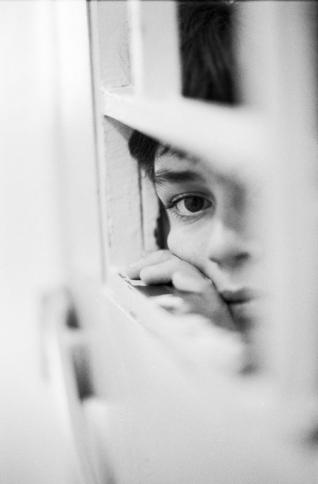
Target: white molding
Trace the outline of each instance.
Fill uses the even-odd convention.
[[[161,101],[134,96],[130,87],[108,90],[103,90],[103,111],[105,115],[112,117],[123,123],[173,145],[181,148],[210,161],[214,166],[223,170],[245,170],[247,174],[261,171],[259,154],[263,151],[265,143],[265,128],[264,118],[256,111],[246,108],[232,108],[212,103],[208,104],[203,102],[188,99],[176,98]]]
[[[130,31],[130,46],[132,77],[133,83],[138,94],[161,99],[180,94],[181,90],[181,84],[177,16],[177,6],[175,2],[170,0],[142,1],[138,0],[128,0]]]

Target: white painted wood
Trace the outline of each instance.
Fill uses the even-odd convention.
[[[128,138],[130,133],[129,129],[113,120],[106,119],[104,123],[105,159],[99,161],[104,164],[104,170],[105,178],[99,182],[106,184],[104,192],[106,197],[102,202],[106,204],[107,210],[107,232],[106,237],[108,256],[110,262],[118,267],[124,267],[129,263],[140,258],[143,250],[142,222],[141,203],[140,176],[138,165],[130,156],[128,150]]]
[[[56,2],[54,6],[56,14],[56,43],[58,51],[56,63],[57,80],[59,87],[57,104],[58,124],[56,135],[56,144],[59,149],[59,163],[61,186],[61,200],[63,219],[63,231],[65,235],[65,248],[64,255],[65,263],[69,270],[80,267],[93,277],[102,278],[103,268],[103,255],[101,249],[102,241],[101,236],[96,169],[96,155],[93,107],[88,28],[86,1],[75,1]]]
[[[127,138],[130,131],[117,123],[111,123],[105,118],[102,109],[101,86],[120,86],[129,84],[130,73],[128,49],[128,39],[127,8],[125,2],[112,1],[102,2],[92,1],[88,5],[92,75],[94,99],[94,112],[97,152],[97,167],[102,225],[103,247],[104,256],[106,261],[105,272],[106,278],[110,262],[124,265],[129,261],[139,256],[142,249],[142,234],[135,237],[136,231],[140,232],[141,222],[139,184],[139,172],[135,162],[131,160],[127,150]],[[124,227],[133,232],[127,237]],[[118,189],[123,184],[123,191]]]
[[[150,1],[128,0],[130,28],[130,46],[132,75],[132,79],[136,94],[153,98],[169,98],[179,96],[181,91],[181,81],[179,55],[177,16],[177,3],[170,0],[159,0],[154,2]]]
[[[98,400],[105,403],[105,413],[101,412],[95,424],[109,473],[118,484],[146,482],[152,484],[183,482],[187,484],[207,484],[212,480],[226,484],[235,482],[246,484],[277,482],[284,484],[315,483],[316,457],[314,452],[307,452],[298,441],[287,440],[278,435],[275,413],[276,406],[271,381],[256,376],[244,377],[237,374],[236,367],[239,353],[235,352],[240,345],[230,334],[204,325],[201,319],[162,317],[162,309],[155,307],[134,290],[124,286],[125,282],[114,275],[108,290],[77,277],[73,285],[73,294],[81,319],[89,328],[94,351],[91,355],[95,378],[95,389]]]
[[[208,160],[218,168],[225,171],[242,170],[247,174],[259,171],[256,155],[264,149],[264,128],[261,117],[251,109],[241,108],[230,108],[187,99],[178,99],[156,101],[135,97],[130,89],[124,89],[104,90],[103,107],[105,114],[150,135],[163,140]]]
[[[98,161],[99,187],[103,226],[103,250],[107,260],[106,277],[109,265],[114,263],[117,267],[124,266],[140,257],[144,248],[143,235],[143,225],[141,177],[138,165],[130,156],[127,144],[131,130],[118,122],[105,118],[102,110],[101,93],[101,87],[106,85],[119,86],[127,84],[129,80],[129,60],[128,56],[126,6],[125,2],[109,1],[111,2],[94,2],[89,5],[92,55],[93,78],[95,98],[95,113],[97,140],[99,146]]]
[[[99,18],[98,14],[100,3],[94,2],[87,3],[87,15],[89,39],[90,61],[90,65],[92,92],[93,114],[94,144],[95,146],[96,172],[100,225],[101,247],[103,264],[102,271],[102,277],[104,281],[107,274],[108,256],[106,248],[107,226],[107,208],[103,200],[105,200],[105,185],[100,181],[105,179],[105,175],[104,164],[99,162],[105,158],[104,134],[103,123],[103,114],[101,110],[100,87],[98,81],[101,77],[102,66],[100,61],[101,57],[99,37]]]
[[[108,298],[125,311],[152,334],[161,338],[164,342],[177,356],[190,361],[199,367],[211,365],[235,373],[240,368],[244,358],[245,348],[238,334],[231,333],[226,330],[217,327],[200,315],[186,311],[181,296],[174,295],[158,296],[147,296],[132,286],[145,285],[138,281],[130,281],[117,273],[114,268],[108,282],[107,291]],[[180,312],[170,313],[165,308],[166,304],[184,309]]]
[[[78,394],[77,379],[75,368],[75,357],[79,363],[87,349],[85,334],[81,329],[67,328],[67,320],[69,312],[72,308],[72,302],[66,290],[57,290],[46,296],[43,306],[43,331],[44,335],[48,375],[58,407],[63,425],[64,435],[71,451],[71,457],[76,464],[77,479],[80,484],[96,484],[100,481],[92,460],[89,446],[90,442],[88,438],[89,434],[81,402]]]
[[[90,26],[92,45],[92,53],[95,68],[98,68],[98,89],[103,86],[106,87],[120,87],[128,85],[131,83],[129,51],[129,40],[128,23],[127,2],[123,0],[114,0],[100,1],[94,0],[89,2],[88,6],[90,13]]]
[[[0,78],[0,173],[0,291],[1,295],[0,312],[1,327],[0,345],[1,363],[0,370],[1,392],[0,417],[0,481],[4,484],[79,484],[80,480],[75,472],[75,467],[59,416],[51,386],[48,380],[42,356],[41,333],[43,322],[40,305],[44,294],[52,288],[65,283],[65,274],[62,257],[62,242],[58,201],[60,181],[57,174],[59,155],[56,143],[57,97],[56,39],[54,35],[54,2],[12,1],[0,1],[0,62],[2,74]]]
[[[94,383],[99,409],[105,405],[105,410],[87,409],[87,416],[93,423],[101,455],[99,462],[105,462],[105,473],[111,481],[122,484],[215,483],[265,484],[278,482],[284,484],[315,483],[317,462],[316,454],[293,438],[288,439],[276,430],[283,413],[277,411],[277,399],[272,380],[264,375],[237,375],[237,364],[242,346],[235,336],[217,331],[197,317],[168,317],[164,312],[127,285],[118,275],[109,273],[106,287],[98,277],[89,278],[79,260],[72,267],[70,286],[80,322],[89,334]],[[149,236],[143,236],[139,172],[127,153],[128,130],[123,123],[193,152],[216,163],[217,167],[228,171],[243,170],[260,173],[264,167],[263,160],[254,156],[264,149],[263,120],[251,109],[232,109],[184,100],[159,101],[125,95],[121,89],[118,94],[108,91],[104,97],[104,113],[115,120],[105,121],[105,158],[100,159],[102,182],[106,186],[100,201],[109,207],[106,229],[109,260],[118,267],[137,255]],[[277,355],[286,340],[274,336],[270,342]],[[87,184],[82,189],[90,191],[91,185]],[[84,228],[90,226],[85,217]]]
[[[242,14],[242,32],[247,32],[242,48],[242,58],[247,59],[243,51],[249,49],[250,57],[245,67],[246,78],[245,97],[252,105],[257,105],[269,122],[268,147],[261,155],[264,173],[263,217],[258,218],[264,221],[261,230],[266,247],[266,261],[267,289],[273,298],[271,309],[267,314],[267,331],[260,331],[259,344],[266,359],[266,365],[275,375],[279,393],[282,397],[282,420],[288,428],[303,435],[317,425],[317,340],[317,294],[318,286],[317,273],[317,149],[315,140],[317,131],[315,106],[316,82],[315,76],[316,64],[311,16],[314,2],[263,2],[259,4],[247,4]],[[262,69],[256,60],[262,58]]]

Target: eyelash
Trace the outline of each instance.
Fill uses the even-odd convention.
[[[211,200],[206,197],[199,194],[193,193],[186,193],[188,194],[179,195],[173,198],[169,201],[165,207],[167,211],[170,211],[176,216],[183,220],[192,220],[201,216],[204,212],[210,208],[213,208],[213,212],[215,209],[215,204],[216,206],[215,199]],[[201,199],[207,206],[195,212],[189,212],[189,214],[184,214],[180,213],[180,209],[176,206],[181,202],[192,198]]]

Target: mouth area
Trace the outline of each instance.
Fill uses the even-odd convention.
[[[254,304],[256,296],[255,296],[254,292],[248,289],[241,289],[237,290],[225,290],[220,293],[222,298],[228,307],[230,313],[237,330],[245,334],[251,326],[253,324],[255,311]]]

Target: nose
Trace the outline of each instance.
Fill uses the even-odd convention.
[[[208,256],[210,260],[216,263],[221,267],[225,269],[230,269],[230,270],[243,268],[243,267],[250,259],[252,254],[247,241],[234,229],[225,225],[220,221],[214,228],[213,232],[210,237],[208,243]]]

